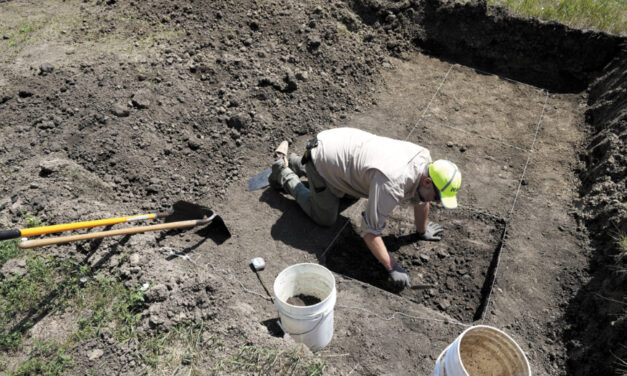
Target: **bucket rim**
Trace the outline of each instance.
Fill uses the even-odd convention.
[[[495,327],[487,325],[475,325],[465,329],[458,337],[455,341],[459,340],[459,344],[455,349],[458,359],[460,359],[460,365],[462,369],[465,374],[469,374],[461,360],[461,354],[460,350],[462,341],[464,336],[471,330],[480,328],[483,329],[488,329],[497,332],[505,337],[514,344],[515,348],[523,355],[522,357],[528,373],[530,376],[532,375],[530,365],[527,356],[517,342],[509,335],[503,331]]]
[[[336,284],[335,277],[331,271],[327,268],[319,264],[315,263],[297,263],[289,266],[283,269],[277,276],[273,284],[273,291],[276,301],[280,301],[282,305],[283,304],[293,309],[310,309],[319,308],[328,303],[329,299],[333,299],[334,291],[336,291]],[[321,270],[327,273],[331,278],[332,286],[333,286],[331,290],[327,296],[319,302],[315,304],[306,306],[298,306],[287,303],[287,301],[279,297],[276,292],[276,287],[277,281],[279,281],[282,275],[292,269],[304,266],[312,266]],[[314,317],[317,313],[313,314]]]

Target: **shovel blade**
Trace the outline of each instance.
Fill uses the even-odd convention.
[[[272,171],[270,168],[259,173],[252,177],[248,180],[248,191],[252,191],[264,188],[269,185],[269,183],[268,179]]]
[[[165,222],[175,222],[183,220],[209,218],[215,214],[213,210],[204,206],[181,200],[174,203],[172,207],[172,214],[165,218]],[[210,238],[219,245],[232,236],[223,219],[218,215],[216,215],[209,225],[198,231],[199,235]]]

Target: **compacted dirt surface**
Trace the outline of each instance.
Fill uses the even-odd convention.
[[[149,286],[139,329],[142,334],[167,332],[181,322],[205,322],[207,335],[235,348],[245,344],[287,349],[298,346],[276,324],[278,314],[261,282],[272,292],[273,279],[287,266],[304,262],[322,263],[334,273],[338,293],[333,341],[326,348],[310,356],[324,360],[327,375],[429,375],[439,354],[467,327],[480,324],[495,326],[508,334],[523,348],[535,375],[577,374],[590,353],[602,363],[601,344],[586,331],[586,311],[594,321],[599,317],[581,289],[591,281],[590,258],[594,248],[586,227],[595,217],[581,197],[592,182],[581,183],[580,172],[591,169],[584,155],[592,134],[586,86],[619,51],[622,38],[513,18],[479,3],[463,5],[423,1],[150,1],[0,1],[0,172],[3,178],[0,223],[5,228],[24,228],[29,214],[51,224],[161,211],[181,199],[211,208],[223,218],[232,235],[228,240],[211,231],[166,231],[39,248],[39,252],[59,258],[75,257],[92,266],[99,275],[116,276],[131,286]],[[415,288],[398,292],[390,286],[386,273],[363,244],[356,229],[365,200],[346,201],[335,226],[320,228],[307,218],[289,196],[270,188],[247,192],[246,180],[271,166],[273,150],[283,138],[290,141],[290,150],[302,154],[306,141],[320,130],[349,126],[426,146],[434,159],[454,160],[464,174],[457,211],[433,207],[430,219],[445,226],[442,242],[419,242],[414,235],[411,209],[399,206],[389,220],[384,240],[392,254],[409,273]],[[72,348],[73,374],[159,374],[135,356],[139,344],[120,343],[104,334]],[[76,328],[80,312],[51,309],[30,318],[29,339],[64,341]],[[613,67],[593,96],[613,105],[624,97],[624,66]],[[476,27],[452,39],[436,29],[480,13]],[[490,52],[480,57],[481,46],[488,45],[486,30],[495,33],[509,23],[515,48],[499,33]],[[27,350],[2,354],[4,372],[12,372],[29,354]],[[178,371],[212,368],[216,360],[209,354],[198,364],[183,363]],[[14,259],[0,268],[3,279],[20,272],[24,266]],[[256,275],[248,265],[253,257],[264,257],[267,267]],[[615,227],[625,226],[623,209],[608,216]],[[624,180],[624,160],[613,161],[622,171],[611,176],[616,185]],[[602,202],[625,202],[615,187]],[[532,55],[532,44],[540,40],[551,47]],[[595,107],[596,121],[609,111],[600,104]],[[532,60],[534,75],[520,68]],[[620,336],[610,331],[604,336],[620,343]],[[591,55],[568,66],[576,54]],[[544,35],[526,43],[526,35]],[[624,117],[612,129],[624,129]],[[615,144],[620,136],[607,136]]]

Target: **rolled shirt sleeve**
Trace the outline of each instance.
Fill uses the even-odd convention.
[[[367,233],[371,233],[377,236],[381,236],[386,224],[386,220],[388,216],[392,211],[398,202],[397,198],[393,195],[391,182],[379,171],[375,171],[371,182],[366,210],[362,213],[362,217],[360,229],[360,234],[363,238]]]

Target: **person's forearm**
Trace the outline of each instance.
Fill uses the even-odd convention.
[[[391,270],[394,264],[394,260],[390,256],[384,243],[381,237],[373,234],[374,233],[367,233],[363,238],[366,244],[372,253],[377,259],[386,269],[387,271]]]
[[[414,217],[415,221],[416,231],[421,234],[426,232],[427,228],[429,209],[429,204],[428,202],[423,205],[419,204],[414,205]]]

